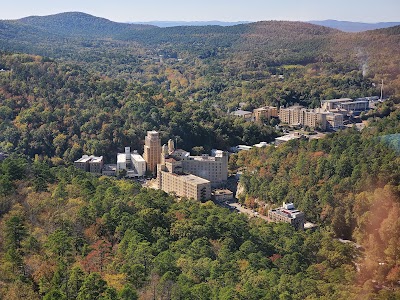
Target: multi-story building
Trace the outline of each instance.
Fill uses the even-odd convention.
[[[321,101],[321,108],[325,111],[330,111],[334,109],[340,108],[340,105],[341,103],[350,102],[353,100],[349,98],[340,98],[340,99],[322,100]]]
[[[264,118],[264,120],[269,120],[273,117],[278,117],[278,111],[277,107],[273,107],[265,106],[267,107],[263,107],[255,109],[253,111],[254,120],[257,122],[261,122]]]
[[[367,97],[365,98],[359,98],[355,100],[355,101],[349,98],[336,99],[328,100],[322,100],[321,103],[321,109],[327,112],[344,111],[347,113],[355,113],[365,111],[369,109],[369,99],[376,99],[376,97]]]
[[[116,176],[116,172],[117,166],[116,164],[104,164],[102,171],[102,174],[106,176]]]
[[[318,127],[325,131],[326,127],[326,119],[324,114],[311,110],[305,108],[301,106],[293,106],[286,108],[281,108],[279,112],[279,117],[281,122],[293,126],[307,126],[312,128],[316,128]]]
[[[358,100],[360,101],[356,101],[344,102],[340,103],[339,108],[340,108],[349,112],[360,112],[365,111],[369,109],[369,101],[365,100]]]
[[[131,154],[130,147],[125,147],[125,153],[118,153],[117,155],[117,159],[116,172],[118,173],[124,170],[126,171],[126,175],[129,177],[141,177],[145,175],[146,169],[146,163],[142,156],[138,154],[136,150],[132,153]]]
[[[165,164],[167,168],[173,172],[175,172],[175,168],[179,168],[179,171],[185,173],[195,175],[210,181],[213,186],[217,186],[222,184],[227,181],[228,175],[228,153],[221,150],[212,150],[211,156],[206,154],[199,156],[191,156],[189,152],[179,149],[175,150],[169,141],[169,146],[164,145],[162,148],[161,162]]]
[[[161,163],[160,162],[161,156],[161,142],[158,131],[148,131],[146,136],[145,139],[144,151],[143,155],[144,159],[147,164],[147,170],[153,173],[156,173],[157,168],[157,164]]]
[[[301,116],[302,126],[307,126],[311,128],[319,128],[325,131],[326,127],[326,115],[321,113],[316,112],[312,110],[310,110],[302,109],[300,112]]]
[[[286,203],[284,202],[282,207],[281,207],[274,209],[268,211],[268,217],[271,221],[276,222],[283,222],[291,224],[295,229],[300,230],[304,230],[305,217],[304,213],[300,211],[295,209],[295,206],[291,203]]]
[[[98,157],[91,155],[92,156],[84,155],[79,159],[73,162],[75,167],[84,171],[89,172],[100,174],[103,166],[103,156]]]
[[[212,157],[206,154],[199,156],[189,156],[182,160],[182,164],[183,172],[192,174],[208,180],[212,183],[213,186],[217,186],[227,181],[228,175],[228,153],[218,149]]]
[[[279,118],[282,123],[285,123],[291,125],[301,125],[302,123],[302,119],[301,110],[304,108],[301,106],[294,106],[286,108],[281,107],[279,111]]]
[[[196,200],[205,201],[211,199],[211,185],[210,181],[191,174],[177,173],[174,172],[178,172],[176,167],[179,163],[179,161],[177,165],[173,163],[173,159],[169,159],[169,166],[161,164],[158,165],[157,180],[158,188],[164,191],[169,193],[173,192],[180,197],[192,198]]]
[[[253,113],[251,111],[237,110],[232,112],[231,111],[231,115],[242,118],[248,121],[254,120],[253,119]]]
[[[334,129],[339,129],[343,127],[343,122],[344,122],[343,118],[343,114],[335,113],[326,113],[326,118],[327,128]]]
[[[104,165],[103,156],[99,156],[101,157],[93,157],[89,162],[89,167],[90,173],[99,174],[103,173],[102,172],[103,166]]]

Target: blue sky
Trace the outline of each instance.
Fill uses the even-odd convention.
[[[332,19],[352,21],[372,22],[391,21],[400,21],[400,0],[273,0],[178,0],[52,0],[4,0],[0,7],[0,19],[15,19],[32,15],[45,15],[68,11],[80,11],[119,22],[136,21],[152,21],[156,20],[169,21],[202,21],[206,20],[237,21],[280,20],[299,20],[299,21]]]

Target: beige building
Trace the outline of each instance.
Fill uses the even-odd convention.
[[[295,229],[300,230],[304,230],[305,217],[304,213],[300,211],[295,209],[293,203],[283,203],[283,206],[278,208],[274,209],[268,211],[268,218],[273,222],[283,222],[291,224]]]
[[[254,120],[257,122],[261,122],[263,120],[261,119],[269,120],[273,117],[278,117],[278,111],[277,107],[272,107],[266,106],[268,107],[263,107],[255,109],[253,111]]]
[[[316,112],[317,111],[307,109],[301,106],[294,106],[286,108],[281,108],[279,112],[279,117],[281,122],[293,126],[307,126],[311,128],[316,128],[318,127],[325,131],[326,127],[326,117],[324,113]]]
[[[343,127],[343,116],[342,114],[334,113],[327,113],[326,116],[327,127],[333,129],[339,129]]]
[[[302,109],[301,112],[301,116],[302,124],[303,126],[307,126],[311,128],[319,128],[325,131],[326,127],[326,115],[321,113],[315,112],[311,110]]]
[[[279,118],[281,122],[290,125],[301,125],[301,113],[300,113],[303,108],[302,106],[294,106],[286,108],[281,107],[279,111]]]
[[[145,139],[144,151],[143,156],[144,159],[147,164],[147,170],[153,173],[156,173],[157,168],[157,164],[161,163],[160,162],[161,156],[161,142],[158,131],[148,131],[146,136]]]
[[[172,172],[176,172],[176,171],[195,175],[210,181],[213,186],[217,186],[223,184],[228,179],[228,153],[221,150],[213,150],[211,155],[205,154],[198,156],[191,156],[189,152],[179,149],[175,150],[172,143],[169,142],[168,148],[165,144],[162,148],[161,161],[166,167],[166,168]]]
[[[198,156],[188,156],[181,160],[182,164],[182,168],[183,172],[195,175],[205,179],[209,180],[213,186],[217,186],[227,181],[228,175],[228,153],[217,149],[212,156],[205,154]]]
[[[168,193],[172,192],[181,197],[192,198],[196,200],[205,201],[211,199],[211,183],[207,180],[191,174],[175,173],[171,172],[165,165],[160,164],[158,165],[157,180],[158,188]],[[169,167],[174,171],[173,165],[174,165],[171,160]]]

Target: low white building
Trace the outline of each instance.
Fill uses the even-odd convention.
[[[300,139],[301,137],[302,136],[298,133],[292,133],[294,134],[290,134],[275,138],[275,144],[278,145],[285,143],[291,140]]]
[[[141,177],[145,175],[146,169],[146,163],[142,156],[138,154],[136,150],[135,149],[133,153],[130,152],[130,147],[125,147],[125,153],[118,153],[117,156],[117,161],[116,170],[117,174],[124,170],[126,171],[126,176],[129,177]]]

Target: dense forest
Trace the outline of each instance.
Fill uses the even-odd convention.
[[[0,113],[1,127],[0,146],[4,151],[23,153],[30,156],[41,155],[63,159],[67,162],[71,162],[84,154],[104,155],[109,159],[115,159],[115,154],[127,145],[142,152],[144,136],[147,130],[157,129],[165,142],[170,138],[176,139],[180,147],[190,150],[194,147],[202,147],[207,151],[214,147],[225,149],[240,143],[254,144],[261,140],[271,141],[276,135],[271,126],[244,122],[244,120],[232,118],[209,101],[195,102],[177,98],[174,94],[166,91],[154,84],[143,85],[136,83],[129,83],[121,79],[112,79],[94,75],[77,66],[63,65],[36,56],[9,54],[2,54],[0,58],[0,64],[9,71],[0,73]]]
[[[389,284],[397,283],[399,278],[400,229],[399,225],[400,193],[399,186],[400,178],[399,139],[400,125],[400,113],[398,109],[385,119],[371,119],[369,126],[360,133],[355,129],[349,129],[342,132],[330,135],[323,139],[308,141],[293,141],[277,148],[257,149],[247,152],[241,152],[230,160],[231,168],[241,167],[246,170],[240,180],[245,190],[240,200],[250,206],[255,207],[259,206],[262,213],[265,204],[279,204],[283,201],[295,203],[297,207],[305,212],[308,219],[319,224],[324,224],[333,230],[335,236],[355,241],[365,249],[360,274],[364,281],[370,279]]]
[[[102,76],[116,77],[143,83],[152,83],[174,92],[179,96],[197,101],[210,100],[221,102],[230,109],[243,100],[259,105],[265,103],[284,105],[299,101],[312,106],[322,99],[340,97],[358,97],[379,94],[379,84],[384,78],[386,95],[399,96],[399,58],[396,52],[400,41],[397,27],[354,34],[305,23],[276,21],[261,22],[231,26],[183,26],[166,28],[118,23],[80,13],[64,13],[45,17],[32,17],[11,21],[0,21],[0,49],[44,56],[70,63],[77,64]],[[284,75],[284,80],[277,80],[273,75]]]
[[[0,23],[0,150],[10,155],[0,163],[0,299],[94,299],[398,299],[400,274],[399,246],[400,116],[397,103],[400,99],[399,27],[354,34],[298,22],[262,22],[225,27],[207,26],[161,28],[144,25],[121,24],[79,13],[67,13],[46,17],[32,17]],[[378,96],[382,78],[385,83],[384,95],[391,99],[361,117],[369,124],[361,132],[353,128],[329,134],[324,139],[292,141],[281,146],[243,152],[230,156],[229,165],[232,171],[243,171],[239,184],[245,189],[239,200],[261,212],[284,201],[292,202],[320,227],[315,231],[298,232],[286,224],[271,224],[233,212],[209,202],[202,203],[184,199],[179,200],[160,191],[143,188],[135,182],[92,176],[72,168],[71,163],[83,154],[103,155],[108,163],[114,161],[116,153],[129,146],[142,152],[146,130],[159,130],[163,143],[172,137],[179,147],[197,154],[216,148],[226,150],[235,145],[272,141],[280,133],[275,120],[264,123],[247,122],[228,114],[242,103],[249,110],[264,105],[287,106],[296,103],[316,108],[324,98]],[[343,243],[338,238],[348,239],[354,242]]]
[[[296,231],[287,224],[269,224],[259,218],[251,219],[217,206],[211,202],[202,203],[184,199],[178,202],[163,192],[141,188],[136,183],[103,177],[97,178],[70,167],[52,167],[49,161],[37,159],[33,161],[14,156],[1,162],[1,209],[0,296],[4,299],[91,299],[298,299],[396,299],[400,295],[386,288],[376,293],[374,280],[357,271],[353,261],[358,252],[351,244],[344,244],[333,238],[333,232],[322,228],[314,232]],[[374,195],[366,193],[360,196],[370,200],[357,208],[360,214],[372,204],[375,196],[390,195],[392,189],[386,188]],[[387,266],[377,274],[386,278],[390,285],[398,280],[398,269],[394,268],[386,276]],[[392,228],[386,227],[378,233],[389,234]],[[396,205],[388,198],[385,208]],[[398,208],[390,212],[391,219],[398,212]],[[399,247],[392,239],[388,239],[392,246]],[[370,226],[365,219],[364,226]],[[391,249],[394,256],[397,249]]]

